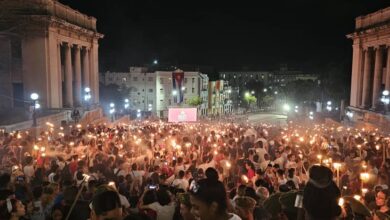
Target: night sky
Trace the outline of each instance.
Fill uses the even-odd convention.
[[[155,57],[162,63],[176,65],[204,65],[214,67],[219,70],[237,69],[242,67],[256,69],[267,70],[277,68],[280,63],[287,64],[291,67],[308,71],[319,71],[324,66],[330,63],[337,63],[350,66],[352,54],[352,42],[344,36],[354,31],[354,18],[390,6],[390,1],[380,0],[325,0],[321,1],[305,0],[273,1],[207,1],[117,0],[59,0],[83,13],[96,17],[98,21],[98,31],[106,36],[100,42],[100,71],[127,71],[129,66],[151,63]]]

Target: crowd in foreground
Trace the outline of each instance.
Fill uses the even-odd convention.
[[[377,131],[370,131],[327,125],[302,126],[296,122],[282,128],[264,124],[258,125],[213,122],[188,124],[171,124],[158,121],[144,121],[112,126],[104,125],[75,126],[57,128],[49,123],[46,131],[34,137],[27,132],[0,133],[1,172],[0,179],[0,219],[69,220],[103,219],[108,220],[135,219],[170,220],[211,219],[215,220],[294,219],[390,219],[390,160],[388,154],[389,137]]]

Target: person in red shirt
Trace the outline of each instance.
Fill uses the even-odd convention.
[[[69,164],[69,169],[72,175],[72,177],[77,170],[78,166],[78,155],[74,155],[73,158],[73,159]]]
[[[248,160],[245,163],[245,167],[247,171],[247,176],[250,181],[255,175],[254,167],[252,163]]]

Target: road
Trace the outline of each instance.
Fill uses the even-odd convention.
[[[255,114],[252,114],[248,116],[248,122],[253,124],[264,123],[276,125],[281,126],[285,126],[287,123],[287,117],[288,116],[279,114],[263,113],[259,113]]]

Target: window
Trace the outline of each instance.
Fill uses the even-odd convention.
[[[192,88],[192,93],[196,92],[195,91],[195,88]]]
[[[153,89],[149,89],[149,92],[152,93],[153,91]]]
[[[140,95],[139,91],[138,94],[139,95]]]
[[[187,83],[187,78],[184,78],[184,83]]]
[[[195,78],[192,78],[192,83],[195,83]]]
[[[153,81],[153,77],[148,77],[148,81],[151,81],[149,82]]]
[[[138,81],[138,77],[133,77],[133,81]]]
[[[170,106],[172,102],[170,98],[169,100],[169,104]]]
[[[112,77],[108,77],[108,81],[113,81],[113,78]]]
[[[163,91],[163,88],[160,88],[160,91]]]
[[[160,102],[163,102],[163,99],[160,99]]]
[[[160,83],[163,84],[164,83],[164,79],[162,78],[160,78]]]

